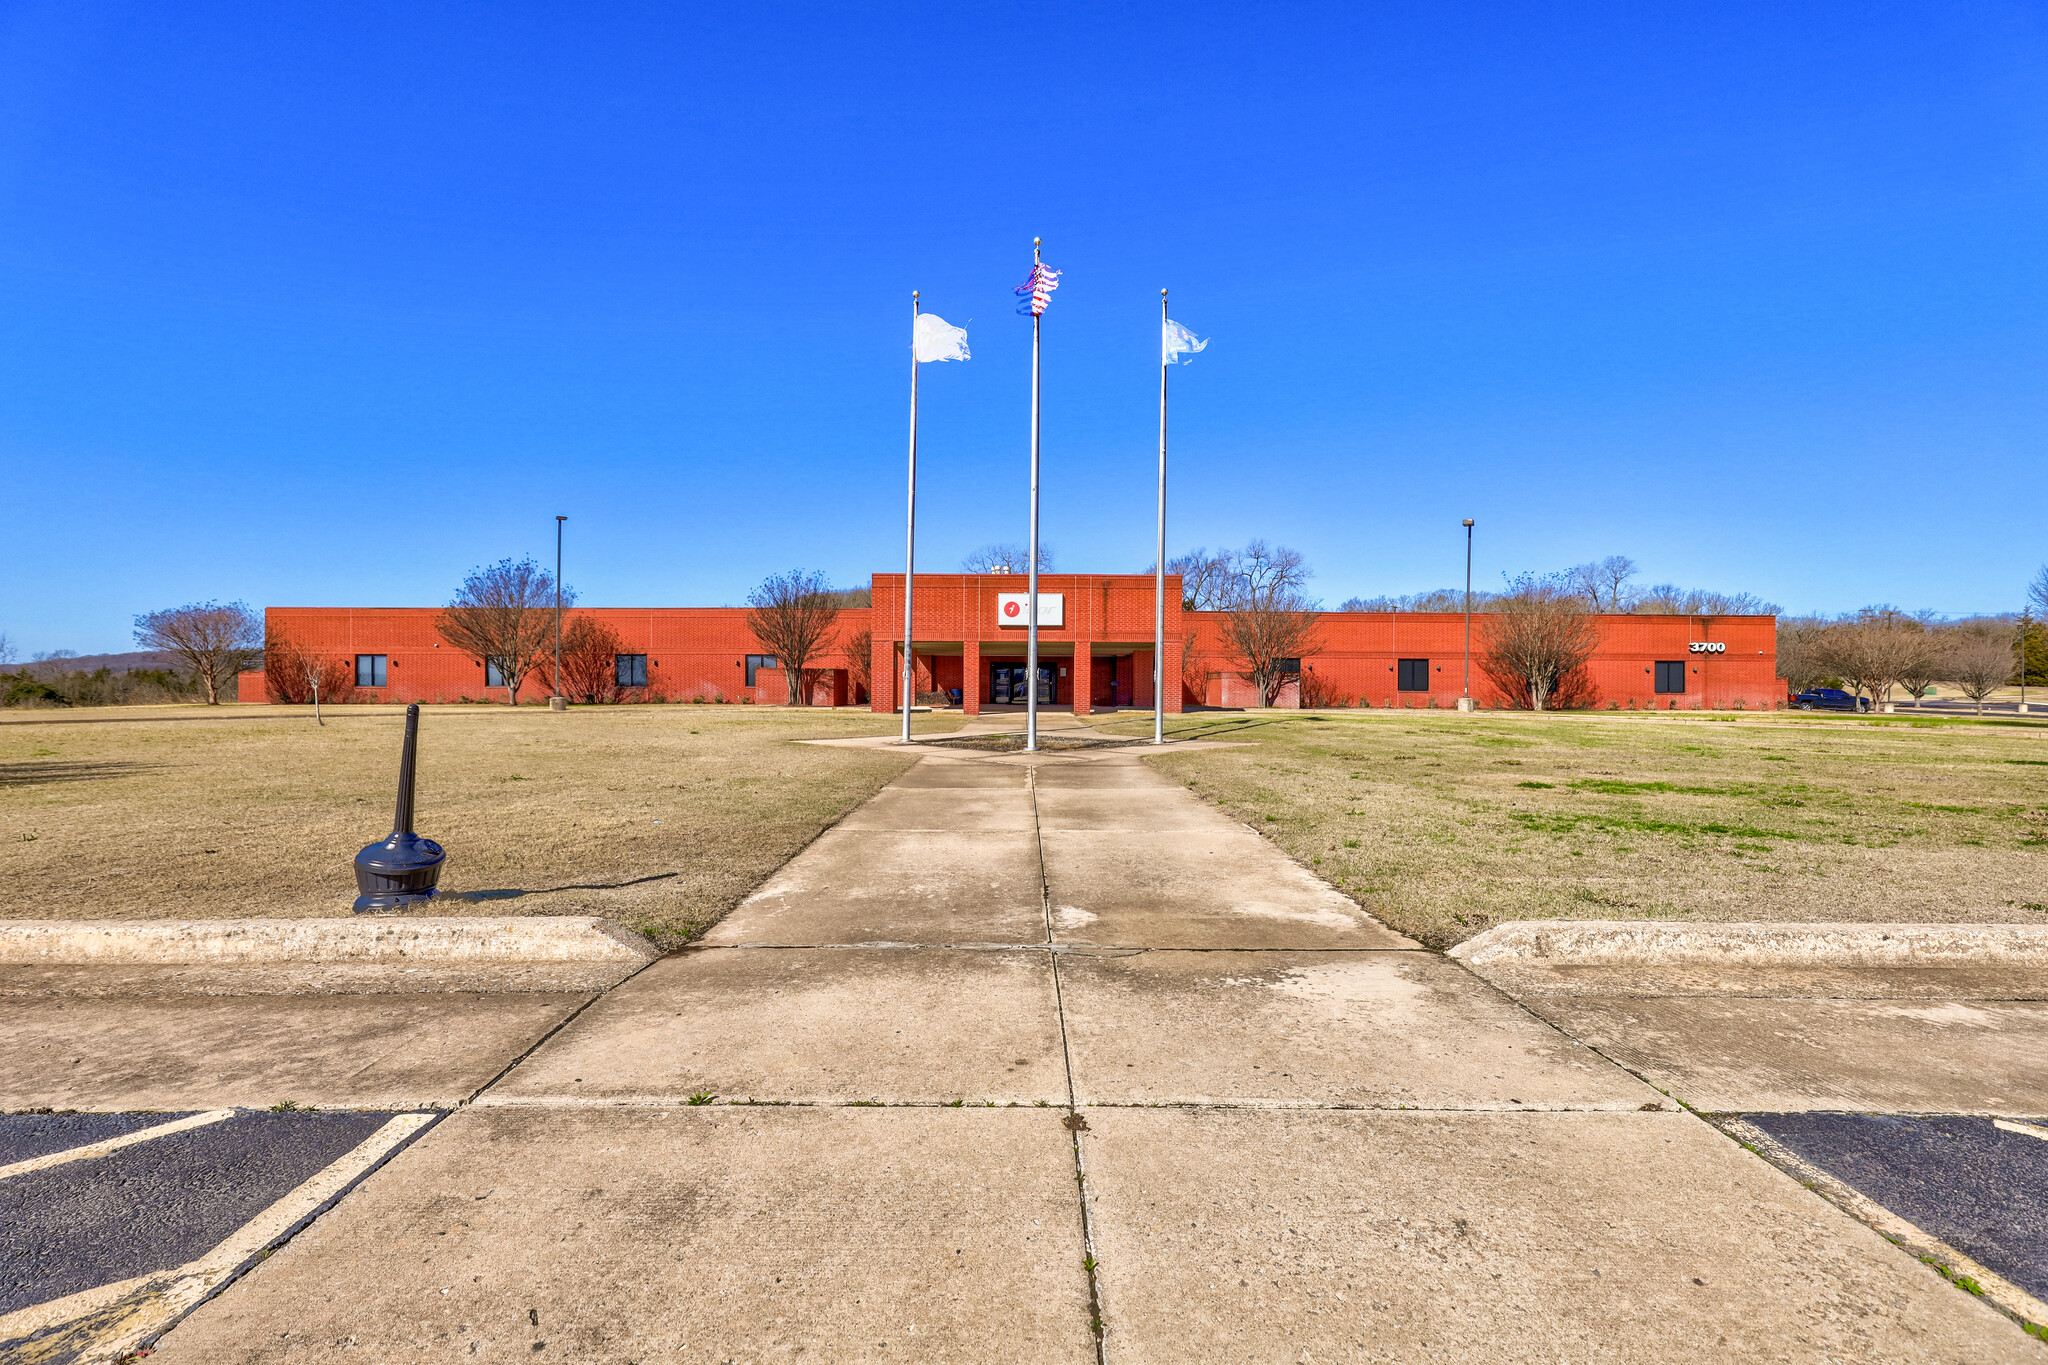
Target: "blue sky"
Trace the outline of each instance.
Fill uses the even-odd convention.
[[[734,604],[771,571],[813,566],[848,584],[900,566],[909,291],[970,334],[970,363],[925,366],[920,565],[935,570],[1025,530],[1029,324],[1011,311],[1037,234],[1065,278],[1046,320],[1044,530],[1064,569],[1135,572],[1151,560],[1157,290],[1212,347],[1175,376],[1173,547],[1275,539],[1305,552],[1325,600],[1433,588],[1461,575],[1460,517],[1477,517],[1479,579],[1626,552],[1655,580],[1759,594],[1798,611],[1888,602],[1952,612],[2013,608],[2042,559],[2048,332],[2041,267],[2048,230],[2048,13],[2039,5],[820,7],[14,4],[0,7],[0,460],[7,488],[0,626],[22,651],[124,649],[136,612],[207,597],[280,604],[439,604],[474,564],[552,549],[553,515],[569,514],[569,580],[594,605]]]

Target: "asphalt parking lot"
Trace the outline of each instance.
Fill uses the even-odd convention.
[[[2037,1298],[2048,1300],[2048,1121],[1997,1120],[1978,1116],[1892,1115],[1809,1113],[1754,1115],[1747,1120],[1795,1154],[1901,1218],[1999,1274]]]
[[[194,1113],[29,1113],[0,1115],[0,1360],[66,1361],[111,1358],[103,1346],[159,1331],[305,1225],[438,1116],[431,1114],[286,1109],[279,1111],[219,1110]]]
[[[0,1360],[99,1360],[89,1341],[34,1330],[37,1307],[100,1293],[111,1307],[93,1325],[103,1343],[109,1318],[140,1284],[156,1295],[184,1279],[188,1310],[255,1263],[439,1117],[367,1111],[221,1111],[184,1114],[0,1114],[0,1248]],[[2048,1123],[1956,1115],[1774,1113],[1743,1116],[1786,1150],[2037,1298],[2048,1299]]]

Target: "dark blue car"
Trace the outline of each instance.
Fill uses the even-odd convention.
[[[1792,698],[1792,705],[1799,710],[1830,709],[1854,711],[1868,711],[1870,706],[1868,699],[1860,698],[1838,688],[1815,688],[1800,693]]]

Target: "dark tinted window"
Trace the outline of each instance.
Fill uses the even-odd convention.
[[[779,662],[775,656],[762,654],[751,654],[746,656],[745,665],[745,682],[748,687],[756,686],[756,675],[758,670],[763,668],[774,669],[780,667]]]
[[[1427,691],[1430,687],[1430,664],[1428,659],[1400,659],[1398,663],[1398,691]]]
[[[356,656],[356,686],[361,687],[386,687],[387,656],[380,654],[360,654]]]
[[[507,686],[498,658],[487,658],[485,666],[485,679],[487,687],[498,687]]]
[[[1680,694],[1686,691],[1686,673],[1687,663],[1683,659],[1673,661],[1659,661],[1655,663],[1655,691],[1660,694]]]
[[[647,654],[617,654],[615,658],[615,675],[616,685],[622,688],[637,688],[647,686]]]

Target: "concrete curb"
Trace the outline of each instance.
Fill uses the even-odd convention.
[[[2048,924],[1958,924],[1762,923],[1689,924],[1583,921],[1523,921],[1499,925],[1452,948],[1449,955],[1479,970],[1489,967],[1705,966],[1836,967],[2048,966]]]
[[[265,966],[290,963],[456,963],[467,964],[571,962],[641,963],[661,955],[651,942],[600,917],[498,917],[76,921],[0,920],[0,966]]]

